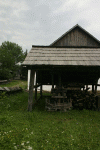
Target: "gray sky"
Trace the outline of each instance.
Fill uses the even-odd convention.
[[[28,50],[28,51],[31,49],[32,45],[48,45],[50,44],[67,31],[75,25],[78,24],[83,27],[83,28],[89,32],[99,40],[100,40],[100,0],[0,0],[0,44],[1,46],[2,42],[7,41],[14,42],[21,46],[22,46],[23,50],[29,49]]]

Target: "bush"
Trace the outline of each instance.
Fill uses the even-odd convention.
[[[6,92],[0,92],[0,101],[5,99],[6,97]]]
[[[9,79],[12,78],[12,75],[10,71],[8,70],[10,69],[4,68],[0,70],[0,79],[3,80]]]

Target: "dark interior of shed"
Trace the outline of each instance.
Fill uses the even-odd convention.
[[[86,67],[82,66],[84,67],[77,66],[79,67],[75,66],[77,67],[73,66],[75,67],[53,67],[53,69],[43,70],[38,70],[37,73],[37,82],[38,84],[47,85],[53,85],[51,84],[57,85],[61,84],[63,86],[68,86],[69,84],[73,84],[78,83],[76,84],[90,85],[97,84],[98,80],[100,77],[100,67]]]

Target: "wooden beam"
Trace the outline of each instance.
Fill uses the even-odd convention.
[[[28,85],[27,89],[29,90],[30,80],[30,76],[31,70],[28,70]]]
[[[40,87],[40,95],[42,99],[42,84]]]
[[[33,87],[36,88],[42,85],[40,84],[36,85]]]
[[[95,85],[95,95],[97,92],[97,87],[98,79],[97,82]]]
[[[92,92],[94,92],[94,84],[92,84]]]
[[[35,99],[37,102],[37,88],[35,88]]]
[[[97,85],[95,85],[95,95],[97,92]]]
[[[86,89],[88,89],[88,85],[86,85]]]
[[[52,89],[54,89],[54,74],[52,72]]]
[[[36,82],[35,93],[35,99],[37,102],[37,71],[36,73]]]
[[[32,68],[30,75],[30,81],[29,88],[29,92],[28,105],[28,111],[32,111],[33,99],[33,94],[34,80],[35,72]]]
[[[61,87],[61,74],[59,72],[58,79],[59,87]]]

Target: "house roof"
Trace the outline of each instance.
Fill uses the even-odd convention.
[[[100,48],[88,48],[70,47],[58,47],[42,46],[33,46],[32,48],[25,59],[25,61],[21,64],[24,65],[55,65],[68,65],[89,66],[100,66]]]
[[[64,37],[73,30],[77,27],[87,34],[96,41],[100,44],[100,41],[92,35],[87,31],[80,26],[81,25],[76,24],[76,25],[66,32],[56,40],[52,43],[49,45],[52,46],[57,42]]]

